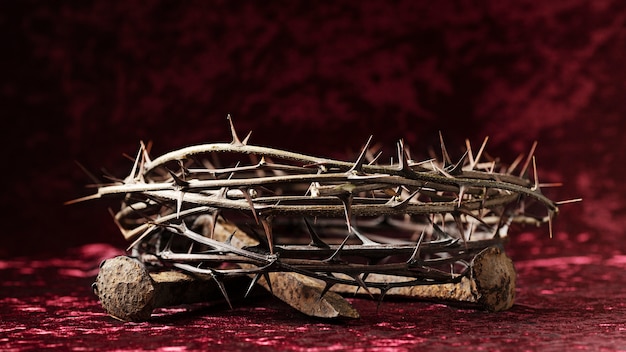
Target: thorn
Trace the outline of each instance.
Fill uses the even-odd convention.
[[[349,171],[348,169],[348,173],[351,173],[362,172],[362,166],[370,144],[373,137],[371,134],[367,141],[360,154],[355,163]]]
[[[488,141],[489,137],[487,135],[484,140],[475,158],[474,164],[470,165],[472,166],[471,169],[473,170],[476,165],[479,164],[480,159]]]
[[[380,289],[380,293],[379,298],[377,304],[377,309],[376,311],[378,315],[379,311],[382,302],[384,298],[389,290],[389,287],[382,287],[378,289]]]
[[[176,217],[178,220],[181,210],[185,192],[179,190],[178,193],[176,211]]]
[[[233,139],[231,143],[232,144],[236,146],[242,146],[245,144],[241,142],[241,141],[237,135],[236,130],[235,130],[231,115],[229,114],[228,113],[227,118],[228,120],[230,125],[231,133]]]
[[[381,243],[376,242],[368,238],[364,235],[358,232],[355,227],[352,227],[352,231],[362,243],[365,246],[374,246],[381,245]]]
[[[76,160],[74,160],[74,163],[91,179],[94,184],[98,185],[102,184],[101,180],[100,180],[83,165],[79,162]]]
[[[226,238],[225,244],[231,245],[232,243],[232,238],[233,240],[235,233],[238,231],[236,230],[232,232],[227,239]]]
[[[422,231],[418,240],[416,243],[416,247],[411,256],[407,261],[406,263],[410,265],[416,262],[418,257],[419,257],[419,249],[425,235],[425,227]]]
[[[352,275],[353,279],[359,284],[359,286],[365,289],[370,298],[374,299],[374,297],[369,288],[363,280],[359,275],[360,274],[354,274],[356,275]],[[357,291],[358,293],[358,289],[357,287]],[[356,292],[355,293],[356,295]]]
[[[247,289],[244,295],[244,298],[247,298],[258,281],[262,274],[261,273],[257,273],[252,279],[250,284]]]
[[[350,232],[352,231],[352,227],[351,218],[352,214],[351,209],[353,198],[352,194],[348,192],[348,194],[339,195],[337,196],[341,201],[344,207],[344,211],[346,219],[348,230]]]
[[[458,175],[462,173],[462,169],[464,164],[465,158],[467,157],[468,153],[468,151],[466,151],[460,159],[448,172],[452,175]]]
[[[126,249],[127,252],[134,248],[137,244],[138,244],[157,227],[157,225],[152,224],[140,235],[137,238],[137,239],[132,242]],[[120,229],[122,231],[126,231],[121,229],[121,225],[119,225],[119,222],[114,219],[114,220]]]
[[[542,188],[558,187],[562,187],[563,185],[564,184],[560,182],[556,182],[554,183],[539,183],[539,187]]]
[[[537,142],[536,140],[533,144],[526,160],[519,175],[521,177],[523,177],[524,176],[531,161],[534,155],[535,150],[537,146]]]
[[[152,142],[148,142],[148,145],[146,146],[143,141],[140,141],[140,145],[141,149],[143,152],[143,157],[142,164],[149,163],[153,162],[152,161],[149,155],[150,150],[152,146]]]
[[[241,143],[244,145],[248,145],[247,144],[251,136],[252,132],[253,131],[250,131]]]
[[[334,253],[328,258],[322,261],[325,262],[332,262],[336,260],[339,256],[340,251],[341,251],[346,244],[348,240],[352,235],[352,232],[350,232],[344,239],[340,245]]]
[[[210,237],[212,240],[214,237],[215,231],[218,220],[219,214],[220,216],[220,211],[219,209],[215,209],[211,214],[210,234],[209,238]]]
[[[387,202],[392,208],[397,209],[405,209],[409,204],[412,199],[420,192],[421,188],[417,190],[416,190],[405,199],[400,202],[396,202],[395,200],[396,196],[392,197],[389,202]]]
[[[399,167],[399,171],[409,174],[414,174],[414,170],[410,168],[410,166],[408,163],[408,159],[409,159],[404,142],[401,138],[397,145],[398,159]]]
[[[317,301],[318,303],[322,300],[325,295],[335,284],[335,283],[330,282],[326,281],[325,284],[325,285],[320,294],[320,296]]]
[[[368,165],[372,165],[376,164],[377,160],[379,159],[383,152],[381,151],[379,151],[372,159],[368,164]]]
[[[452,239],[452,237],[440,227],[434,221],[429,218],[430,223],[433,228],[433,232],[437,235],[437,239]]]
[[[450,157],[448,154],[443,138],[442,133],[443,132],[439,131],[439,135],[441,148],[443,161],[444,163],[444,168],[446,164],[447,165],[452,164]]]
[[[181,188],[186,188],[189,186],[189,182],[186,181],[177,176],[174,172],[169,169],[166,169],[170,175],[172,177],[175,184],[177,186]]]
[[[573,199],[561,201],[554,202],[558,206],[566,204],[574,203],[578,202],[582,202],[583,198],[575,198],[577,199]]]
[[[250,207],[252,213],[257,224],[259,224],[259,220],[252,198],[249,193],[247,189],[243,188],[240,189],[243,194],[244,197],[248,203],[248,204]]]
[[[226,290],[224,285],[222,281],[217,278],[217,275],[212,272],[211,271],[211,276],[218,286],[221,292],[228,304],[231,310],[233,309],[233,307]]]
[[[165,245],[162,251],[168,251],[172,248],[171,247],[173,240],[174,236],[173,235],[169,237],[168,240]]]
[[[313,228],[312,226],[306,218],[303,218],[309,232],[309,235],[311,239],[311,243],[308,245],[311,245],[320,248],[329,248],[329,245],[327,244],[322,240],[321,239]]]
[[[469,139],[465,139],[466,149],[469,159],[470,170],[473,170],[475,163],[471,146],[471,143]]]
[[[539,179],[537,171],[536,160],[535,156],[533,156],[532,159],[533,166],[534,184],[532,188],[530,189],[533,191],[535,191],[539,189]]]
[[[466,190],[466,187],[463,185],[461,185],[460,187],[459,185],[458,203],[457,207],[460,208],[461,206],[462,200]]]
[[[464,244],[466,249],[468,248],[468,245],[465,233],[466,232],[461,218],[459,214],[455,212],[452,215],[454,219],[461,238]]]
[[[506,174],[508,174],[510,175],[521,162],[523,160],[524,156],[523,154],[520,154],[507,169]]]
[[[139,162],[140,156],[142,152],[141,147],[137,154],[137,156],[134,161],[133,166],[131,170],[131,172],[128,178],[126,179],[131,183],[135,183],[135,179]]]
[[[96,199],[98,199],[100,198],[100,194],[96,194],[98,193],[75,199],[67,201],[66,201],[62,204],[66,205],[70,205],[85,201]]]
[[[262,274],[268,286],[269,290],[272,295],[274,294],[270,277],[268,272],[265,272]]]
[[[274,250],[273,237],[271,222],[272,218],[271,216],[267,216],[269,217],[261,218],[260,220],[265,232],[266,237],[268,242],[268,246],[270,251],[270,254],[274,254]]]

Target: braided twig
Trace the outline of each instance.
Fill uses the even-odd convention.
[[[381,290],[381,296],[392,287],[457,282],[465,275],[473,257],[486,247],[500,245],[505,241],[509,225],[514,222],[538,224],[551,221],[558,210],[557,205],[541,193],[534,167],[534,182],[525,177],[531,164],[536,166],[532,154],[527,157],[517,177],[512,172],[522,162],[521,158],[505,172],[495,172],[496,162],[480,162],[483,146],[475,156],[469,144],[465,156],[453,164],[442,141],[442,160],[413,161],[401,140],[397,146],[397,162],[384,165],[377,163],[367,143],[356,161],[348,162],[310,156],[282,150],[251,145],[239,139],[231,123],[233,142],[201,145],[173,151],[151,161],[143,143],[130,174],[126,179],[115,184],[100,187],[96,195],[89,197],[118,196],[123,198],[123,206],[115,215],[115,220],[136,254],[148,261],[155,261],[187,271],[209,274],[219,283],[223,277],[248,274],[267,277],[268,272],[286,271],[299,273],[324,281],[328,290],[337,283]],[[236,245],[232,240],[220,241],[212,236],[218,221],[228,221],[236,224],[257,240],[256,245]],[[547,216],[533,217],[524,212],[531,203],[539,203],[547,209]],[[368,280],[368,275],[376,273],[404,278],[387,282]]]

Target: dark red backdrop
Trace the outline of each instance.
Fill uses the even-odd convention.
[[[528,0],[502,5],[500,1],[466,2],[410,1],[318,2],[221,2],[133,1],[21,2],[0,4],[0,40],[2,44],[0,90],[3,132],[2,244],[0,248],[0,272],[3,277],[1,346],[20,347],[15,341],[63,340],[49,331],[63,327],[75,333],[80,326],[67,323],[76,310],[91,310],[89,331],[109,331],[121,347],[141,345],[158,327],[175,329],[191,347],[221,341],[231,348],[224,332],[216,341],[200,338],[197,328],[210,325],[202,315],[162,321],[156,325],[132,325],[138,340],[132,341],[102,314],[87,289],[98,261],[112,253],[112,247],[81,245],[104,242],[121,249],[124,245],[102,202],[63,206],[64,201],[91,193],[82,186],[90,181],[73,161],[78,160],[99,175],[102,168],[123,177],[132,165],[121,154],[135,154],[140,140],[154,142],[153,155],[191,144],[230,140],[225,114],[231,113],[241,134],[253,130],[252,142],[325,156],[350,157],[372,133],[391,155],[396,140],[403,137],[415,153],[425,153],[436,144],[441,129],[451,150],[460,156],[465,137],[476,145],[490,135],[489,153],[510,161],[539,140],[538,160],[542,182],[564,181],[564,187],[547,191],[554,199],[585,198],[583,203],[564,206],[556,224],[555,239],[548,239],[547,229],[518,229],[508,250],[519,266],[519,303],[511,312],[491,315],[417,303],[390,303],[388,312],[377,315],[368,303],[356,302],[370,315],[355,326],[316,325],[297,315],[289,319],[255,311],[254,303],[228,314],[220,311],[213,329],[229,322],[252,324],[255,314],[265,315],[267,326],[237,335],[234,341],[272,348],[303,348],[307,346],[387,346],[407,347],[467,345],[501,347],[513,342],[542,347],[581,331],[580,346],[624,347],[624,258],[625,192],[622,180],[626,141],[623,137],[624,95],[626,91],[626,4],[621,1],[536,2]],[[277,341],[269,330],[288,330],[291,324],[339,331],[332,343],[322,334],[298,344],[298,330]],[[68,342],[87,346],[99,340],[77,334]],[[51,319],[39,336],[31,330],[45,318]],[[514,322],[523,319],[536,322],[520,330]],[[423,322],[424,314],[438,317],[438,322]],[[398,346],[399,334],[412,335]],[[157,338],[152,347],[167,345]],[[355,341],[353,329],[362,333]],[[411,320],[411,328],[400,323]]]

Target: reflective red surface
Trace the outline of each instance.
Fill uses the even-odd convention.
[[[429,302],[386,300],[377,311],[377,302],[364,299],[350,298],[351,303],[361,312],[361,319],[347,322],[329,322],[308,318],[269,296],[260,296],[236,303],[232,311],[225,305],[197,305],[156,310],[152,321],[141,323],[123,323],[108,317],[89,288],[100,260],[120,253],[109,245],[87,245],[59,258],[48,259],[18,258],[0,261],[0,272],[3,277],[3,288],[0,303],[2,322],[0,329],[0,347],[5,350],[41,349],[54,348],[65,350],[150,350],[174,351],[218,348],[224,350],[240,350],[244,349],[302,351],[343,350],[398,351],[421,349],[442,350],[458,347],[470,350],[622,350],[626,343],[626,294],[622,285],[626,279],[626,256],[616,255],[605,259],[597,255],[561,257],[517,261],[518,277],[517,304],[509,312],[493,313]]]
[[[149,350],[240,349],[279,350],[447,350],[458,347],[470,350],[626,350],[624,299],[626,205],[624,128],[626,80],[626,5],[621,1],[514,2],[462,2],[406,1],[246,3],[232,2],[112,2],[97,1],[0,3],[0,41],[4,46],[0,92],[3,116],[0,269],[0,349]],[[116,255],[125,245],[105,208],[117,205],[109,200],[66,206],[62,202],[92,193],[83,186],[91,181],[73,161],[77,160],[96,175],[125,176],[132,164],[121,155],[135,153],[141,140],[154,142],[152,155],[192,144],[230,140],[225,114],[232,113],[240,135],[252,130],[252,142],[323,156],[350,158],[372,134],[387,156],[394,155],[394,141],[403,137],[416,158],[428,158],[428,148],[438,151],[438,131],[442,131],[451,154],[460,158],[466,137],[476,147],[489,135],[488,154],[509,162],[538,140],[537,159],[541,183],[562,182],[564,186],[544,190],[556,201],[582,197],[583,203],[563,205],[551,239],[546,228],[512,228],[508,251],[519,272],[517,304],[509,311],[495,314],[460,307],[425,302],[385,301],[377,312],[376,303],[360,298],[350,299],[363,317],[357,321],[331,323],[309,319],[265,295],[235,304],[235,308],[199,306],[162,310],[151,323],[121,323],[106,316],[89,288],[101,260]]]

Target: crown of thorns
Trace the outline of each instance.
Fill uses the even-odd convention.
[[[511,223],[541,224],[550,223],[558,210],[557,204],[541,194],[534,155],[535,144],[527,156],[521,156],[506,169],[492,160],[482,161],[486,140],[475,155],[468,141],[465,155],[453,163],[441,139],[441,160],[414,161],[402,140],[397,145],[397,156],[387,164],[381,164],[370,146],[370,138],[355,161],[346,162],[253,145],[239,138],[229,118],[233,140],[229,143],[208,144],[188,147],[151,159],[143,142],[129,176],[113,184],[101,185],[96,194],[82,199],[116,196],[123,199],[121,209],[114,214],[114,219],[135,255],[147,263],[177,268],[187,272],[207,274],[215,279],[230,305],[230,301],[222,283],[225,277],[250,274],[253,278],[248,293],[261,276],[270,284],[269,272],[294,272],[320,280],[325,284],[324,293],[337,284],[347,284],[370,293],[373,288],[379,290],[381,299],[389,289],[396,287],[457,282],[467,275],[471,259],[486,247],[503,245]],[[234,233],[228,238],[218,238],[215,227],[223,223],[233,223],[256,241],[238,241]],[[534,203],[544,206],[541,214],[528,214]],[[532,167],[534,181],[528,178]]]

